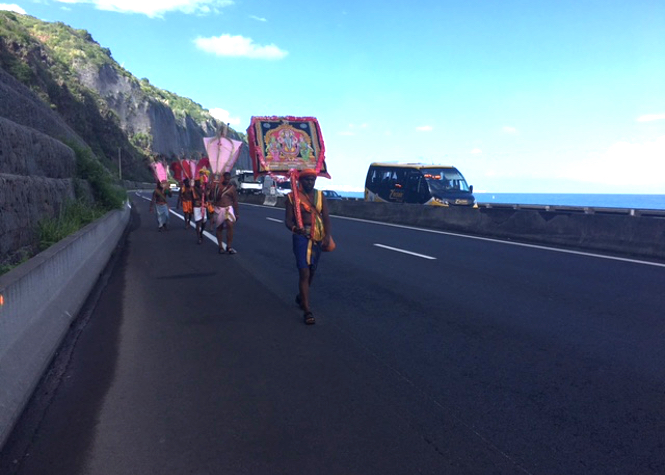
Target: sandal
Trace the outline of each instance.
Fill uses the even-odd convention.
[[[308,325],[310,325],[315,324],[315,320],[312,312],[311,311],[307,311],[304,315],[304,323]]]
[[[228,248],[227,253],[232,255],[235,254],[236,254],[236,250],[232,248]]]

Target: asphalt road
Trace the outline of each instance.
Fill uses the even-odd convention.
[[[332,220],[337,250],[323,256],[311,295],[317,325],[305,326],[295,303],[297,276],[282,210],[242,204],[234,244],[238,255],[217,255],[215,242],[196,243],[194,232],[173,215],[170,232],[158,233],[146,201],[136,196],[132,231],[100,294],[90,301],[0,457],[0,474],[416,474],[663,474],[665,465],[665,266],[337,218]]]

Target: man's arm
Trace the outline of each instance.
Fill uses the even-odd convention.
[[[321,214],[323,222],[324,228],[324,232],[325,234],[321,245],[327,246],[329,242],[331,234],[331,224],[329,216],[327,201],[324,195],[322,193],[322,207]]]
[[[295,220],[292,202],[287,198],[285,205],[285,219],[284,221],[286,228],[293,232],[295,227]]]
[[[238,196],[237,189],[234,185],[233,187],[232,194],[232,205],[236,219],[237,221],[238,215],[239,206],[238,203]]]

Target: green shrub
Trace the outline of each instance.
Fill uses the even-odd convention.
[[[67,145],[74,150],[76,157],[76,174],[78,178],[86,180],[90,183],[96,205],[107,211],[120,208],[123,204],[127,197],[126,192],[122,187],[114,182],[110,173],[95,157],[90,149],[82,147],[74,143],[68,143]]]
[[[41,251],[45,249],[77,231],[88,224],[103,216],[107,211],[97,206],[91,206],[82,200],[65,202],[58,217],[54,218],[41,220],[38,224],[39,246]]]

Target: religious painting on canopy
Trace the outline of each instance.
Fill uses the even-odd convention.
[[[255,176],[264,174],[287,175],[292,171],[307,169],[316,169],[318,176],[330,178],[325,161],[325,147],[317,119],[312,117],[252,117],[250,126],[247,128],[250,154]]]

